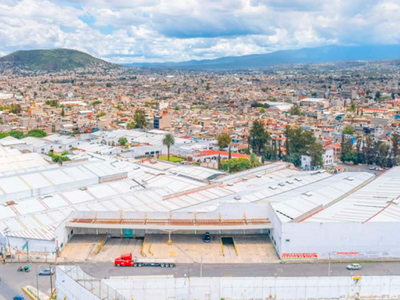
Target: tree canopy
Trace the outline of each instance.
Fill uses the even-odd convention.
[[[222,134],[217,135],[217,139],[218,145],[220,149],[224,149],[229,146],[229,145],[231,142],[231,138],[229,134],[225,133],[220,133]]]
[[[322,158],[323,148],[322,150],[320,146],[316,146],[316,139],[314,135],[311,131],[303,129],[299,127],[295,128],[287,126],[286,132],[287,138],[286,142],[287,146],[286,147],[291,150],[287,154],[286,160],[293,163],[294,165],[299,166],[301,163],[301,155],[307,155],[312,157],[312,166],[318,166]],[[317,165],[313,165],[314,162]]]
[[[294,104],[290,109],[289,111],[290,115],[302,115],[302,111],[297,104]]]
[[[265,152],[266,145],[269,140],[270,140],[270,136],[266,130],[265,129],[264,125],[261,121],[255,120],[252,125],[252,127],[250,131],[249,141],[249,145],[252,151],[257,155],[263,155]]]
[[[44,130],[38,129],[34,129],[30,130],[27,134],[27,136],[32,137],[42,138],[47,136],[46,132]]]
[[[351,126],[347,125],[346,125],[342,132],[343,134],[352,135],[353,135],[355,131],[354,130]]]
[[[145,112],[144,110],[136,110],[134,114],[134,116],[135,128],[139,128],[143,129],[147,127],[147,122]]]
[[[127,138],[123,137],[119,138],[118,141],[119,145],[124,146],[126,145],[128,141]]]
[[[235,159],[223,160],[221,163],[221,169],[225,171],[233,173],[236,172],[243,171],[249,169],[253,167],[250,160],[245,158],[237,158],[239,159]]]
[[[171,134],[167,134],[164,138],[162,142],[163,142],[163,145],[167,147],[168,155],[168,162],[170,159],[170,147],[174,145],[175,144],[175,140],[173,135]]]

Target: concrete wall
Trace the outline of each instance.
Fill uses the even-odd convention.
[[[357,279],[349,276],[345,277],[282,277],[226,278],[174,278],[166,276],[127,277],[98,280],[83,274],[81,270],[71,270],[67,276],[61,268],[57,268],[57,275],[56,286],[58,299],[62,299],[67,295],[67,299],[82,300],[98,300],[101,291],[101,299],[116,299],[117,295],[119,300],[137,299],[146,300],[162,299],[175,300],[218,300],[222,299],[229,300],[300,299],[398,299],[400,295],[400,276],[370,276]],[[78,282],[72,279],[77,278]],[[90,293],[90,289],[94,294]]]

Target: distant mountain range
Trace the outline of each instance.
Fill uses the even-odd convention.
[[[238,70],[263,68],[280,65],[307,63],[320,63],[327,62],[359,60],[365,61],[372,60],[379,60],[400,59],[400,45],[383,45],[381,46],[356,46],[352,47],[336,46],[327,46],[315,48],[307,48],[296,50],[288,50],[278,51],[267,54],[249,55],[233,57],[226,57],[210,60],[193,60],[184,62],[148,63],[131,63],[124,66],[147,68],[174,69],[209,70]],[[55,49],[53,50],[38,50],[18,51],[0,58],[0,72],[9,71],[13,73],[20,71],[52,71],[75,70],[79,68],[93,70],[98,68],[105,69],[110,69],[120,67],[120,65],[110,63],[87,54],[76,50],[64,49]]]
[[[52,50],[39,50],[17,51],[0,58],[0,71],[12,70],[16,71],[20,70],[39,71],[52,71],[75,70],[79,68],[87,69],[94,68],[114,68],[119,66],[94,57],[88,54],[76,50],[64,49],[56,49]]]
[[[249,55],[233,57],[226,57],[209,60],[194,60],[175,63],[171,62],[163,63],[136,63],[128,64],[127,66],[147,68],[178,69],[209,70],[234,70],[260,68],[271,67],[271,66],[304,63],[316,63],[342,61],[357,60],[377,60],[400,59],[400,45],[384,45],[380,46],[356,46],[352,47],[348,46],[327,46],[315,48],[307,48],[296,50],[286,50],[278,51],[266,54]]]

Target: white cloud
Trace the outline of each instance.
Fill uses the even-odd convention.
[[[66,47],[85,51],[96,56],[119,62],[144,61],[176,61],[271,52],[275,50],[318,46],[330,44],[355,44],[400,43],[400,18],[400,3],[396,0],[221,0],[113,0],[2,0],[0,4],[0,55],[21,49]]]

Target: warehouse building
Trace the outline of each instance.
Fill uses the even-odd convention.
[[[346,172],[334,175],[321,171],[305,172],[294,169],[290,164],[279,162],[230,175],[220,171],[194,166],[172,164],[165,162],[134,162],[92,155],[89,160],[63,166],[48,163],[40,156],[21,153],[14,149],[5,150],[0,147],[0,159],[10,162],[0,175],[0,248],[16,258],[32,257],[41,259],[54,260],[73,236],[80,234],[98,234],[129,238],[153,233],[180,234],[203,234],[206,230],[213,233],[252,234],[268,235],[281,259],[366,258],[400,258],[400,238],[395,234],[399,224],[400,168],[395,168],[378,177],[366,172]],[[26,157],[28,162],[25,168],[17,168]]]

